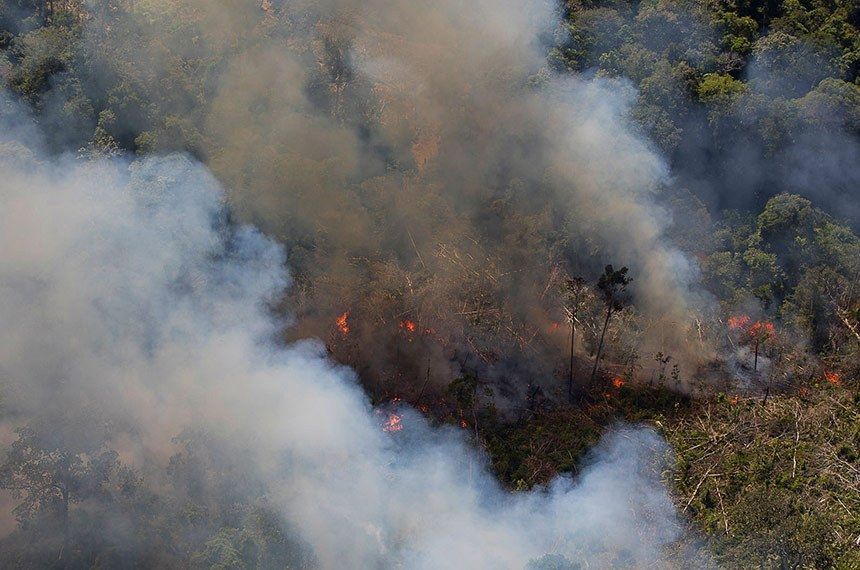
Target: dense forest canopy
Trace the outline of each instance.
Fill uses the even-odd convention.
[[[335,567],[344,560],[361,567],[443,567],[452,555],[471,567],[678,566],[849,567],[860,562],[860,395],[860,2],[743,0],[390,2],[382,0],[0,0],[0,316],[6,329],[0,335],[0,509],[0,567]],[[618,427],[617,420],[648,422],[673,445],[674,454],[651,429]],[[668,495],[659,478],[668,461],[677,469]],[[468,445],[483,447],[488,459],[476,458]]]

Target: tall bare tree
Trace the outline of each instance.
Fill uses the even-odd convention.
[[[624,267],[615,271],[612,265],[607,265],[603,273],[598,280],[597,288],[601,293],[606,309],[606,315],[600,338],[590,381],[593,386],[595,380],[609,322],[613,313],[622,309],[626,303],[626,289],[632,279],[627,276],[628,268]]]
[[[580,277],[568,278],[565,283],[567,296],[565,311],[570,325],[570,344],[569,365],[568,384],[567,388],[569,401],[573,402],[574,398],[573,388],[575,357],[576,325],[579,312],[583,309],[586,301],[588,288],[585,280]]]

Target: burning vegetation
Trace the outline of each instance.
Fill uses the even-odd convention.
[[[758,370],[759,351],[765,343],[776,340],[776,330],[774,324],[768,321],[762,320],[752,320],[748,315],[729,316],[728,323],[730,329],[740,336],[741,340],[752,345],[754,353],[753,370],[754,372]]]
[[[344,338],[348,337],[351,329],[349,323],[350,311],[347,311],[338,316],[335,322],[336,327],[339,332]]]
[[[599,567],[708,567],[716,556],[726,567],[860,567],[857,386],[860,375],[860,246],[858,218],[856,14],[841,1],[737,6],[727,2],[567,3],[513,0],[408,2],[404,1],[0,0],[0,242],[0,314],[0,369],[0,568],[194,567],[542,568]],[[669,457],[679,468],[666,482],[660,458]],[[697,524],[695,540],[680,532],[690,520]]]
[[[382,430],[385,432],[397,432],[403,430],[403,424],[401,416],[394,413],[388,414],[388,418],[383,425]]]
[[[824,376],[825,380],[831,384],[837,386],[841,384],[841,378],[839,373],[832,371],[825,371]]]

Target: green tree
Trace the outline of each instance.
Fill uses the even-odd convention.
[[[75,555],[72,551],[70,540],[72,535],[71,509],[74,504],[102,495],[103,488],[120,467],[117,454],[106,447],[106,432],[103,426],[87,417],[46,416],[17,429],[18,439],[12,443],[0,468],[0,489],[13,491],[20,501],[13,511],[19,523],[30,532],[30,540],[39,543],[39,553],[53,552],[55,559],[49,563],[67,564]]]

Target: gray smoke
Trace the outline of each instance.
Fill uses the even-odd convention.
[[[619,427],[598,446],[579,478],[560,477],[545,489],[510,495],[488,474],[485,462],[455,431],[429,428],[419,414],[404,412],[404,431],[386,434],[351,371],[328,360],[318,340],[283,346],[277,340],[284,323],[272,318],[270,307],[289,283],[283,249],[250,226],[235,226],[227,216],[223,189],[205,167],[181,154],[130,161],[118,158],[83,161],[70,157],[47,159],[26,142],[21,130],[6,128],[0,155],[0,321],[0,366],[6,422],[18,425],[38,415],[49,422],[65,414],[96,410],[111,421],[110,442],[133,467],[164,463],[177,446],[171,439],[184,429],[203,429],[223,451],[241,449],[247,480],[263,481],[265,493],[289,526],[312,550],[318,567],[518,568],[549,552],[594,566],[667,564],[665,547],[682,537],[679,520],[659,477],[666,444],[649,429]]]
[[[161,150],[190,145],[225,186],[233,212],[286,244],[298,280],[288,302],[298,321],[292,335],[329,339],[336,316],[351,310],[353,337],[348,343],[335,336],[331,348],[340,360],[361,365],[367,381],[388,385],[398,372],[421,378],[428,367],[435,384],[441,387],[479,360],[492,363],[476,371],[485,379],[556,383],[551,372],[564,355],[564,335],[547,336],[549,323],[561,320],[560,284],[564,275],[581,275],[593,281],[606,263],[630,266],[643,328],[664,330],[662,342],[647,334],[640,353],[657,348],[696,364],[709,352],[690,339],[694,312],[707,305],[698,287],[698,265],[664,236],[671,216],[657,205],[657,196],[671,182],[666,164],[626,118],[635,95],[627,82],[554,75],[545,67],[547,40],[558,30],[557,6],[552,1],[409,2],[332,0],[322,3],[287,1],[218,3],[186,0],[149,2],[119,13],[108,29],[96,18],[87,37],[106,74],[121,76],[135,98],[118,88],[100,126],[121,140],[133,125],[144,123],[149,129],[131,142],[140,150]],[[436,335],[410,344],[398,340],[397,321],[407,317]],[[188,69],[194,70],[186,91],[164,90]],[[152,108],[168,118],[149,125]]]

